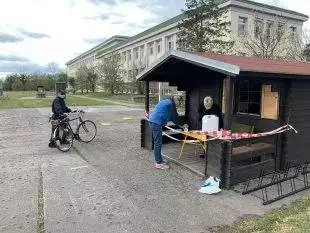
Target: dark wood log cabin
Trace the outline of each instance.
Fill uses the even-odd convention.
[[[148,82],[152,81],[161,82],[168,82],[172,86],[177,86],[179,91],[186,91],[186,101],[184,122],[188,123],[191,129],[200,129],[197,110],[204,97],[208,95],[213,97],[215,102],[222,108],[224,119],[224,129],[230,129],[237,124],[253,126],[255,132],[263,132],[277,128],[287,123],[291,124],[298,130],[298,134],[286,133],[270,137],[226,143],[218,140],[208,144],[208,162],[206,166],[206,173],[216,175],[222,178],[224,186],[229,187],[248,178],[257,176],[261,169],[281,169],[289,161],[301,163],[310,161],[310,63],[302,62],[292,62],[276,60],[265,60],[256,58],[210,54],[205,53],[195,54],[178,51],[173,51],[166,54],[138,76],[138,80],[146,82],[146,111],[149,111],[149,101]],[[151,148],[151,135],[146,123],[142,120],[141,135],[141,146]],[[245,162],[250,158],[250,163]]]

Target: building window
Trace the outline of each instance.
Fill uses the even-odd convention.
[[[238,24],[238,35],[240,36],[244,36],[246,34],[247,18],[245,17],[240,17],[239,15]]]
[[[122,62],[126,62],[127,58],[126,56],[126,52],[122,52],[121,58]]]
[[[270,38],[272,35],[274,24],[274,22],[272,21],[267,21],[266,30],[266,34],[267,38]]]
[[[168,52],[170,50],[173,50],[174,49],[173,36],[170,36],[166,38],[167,48]]]
[[[279,24],[278,22],[277,34],[279,38],[283,36],[282,35],[284,34],[284,26],[285,24],[280,22]]]
[[[128,61],[131,61],[131,51],[129,51],[131,50],[127,51]]]
[[[291,36],[295,36],[297,32],[297,27],[295,26],[291,26],[290,28]]]
[[[139,52],[138,48],[135,48],[134,51],[136,61],[138,58],[139,60]]]
[[[148,46],[148,52],[150,56],[153,56],[154,54],[154,43],[152,42],[153,43],[149,43]]]
[[[168,50],[172,50],[173,48],[173,46],[172,41],[169,41],[168,44]]]
[[[157,54],[160,54],[161,52],[161,40],[158,40],[156,43]]]
[[[123,75],[125,83],[128,79],[128,71],[124,70],[123,69],[122,75],[123,73]]]
[[[235,84],[235,94],[236,100],[235,98],[234,112],[239,113],[245,114],[260,115],[261,101],[261,87],[262,85],[260,81],[254,80],[237,80]]]
[[[263,26],[263,20],[261,19],[256,19],[255,22],[254,34],[255,38],[257,38],[261,37],[262,30]]]
[[[141,46],[140,49],[140,58],[141,60],[144,56],[144,46]]]

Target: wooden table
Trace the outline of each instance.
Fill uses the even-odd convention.
[[[180,159],[184,148],[185,144],[194,144],[195,146],[198,145],[202,146],[204,151],[204,154],[206,154],[207,145],[207,141],[208,137],[204,132],[197,130],[191,130],[187,131],[180,131],[181,134],[185,135],[184,141],[183,141],[181,149],[179,156],[179,160]],[[195,139],[193,140],[187,140],[188,137]],[[196,153],[196,146],[195,148],[195,155]]]

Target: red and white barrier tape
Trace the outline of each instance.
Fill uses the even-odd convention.
[[[206,140],[203,141],[209,141],[217,139],[222,140],[226,140],[226,141],[242,139],[251,138],[255,138],[273,135],[282,133],[288,131],[292,130],[296,133],[298,133],[298,131],[292,126],[288,124],[273,130],[261,133],[252,134],[246,133],[230,133],[232,132],[226,130],[210,132],[211,133],[202,132],[200,133],[204,133],[206,136]],[[184,142],[184,141],[188,142],[195,141],[200,141],[198,140],[180,140],[173,137],[163,132],[163,136],[164,135],[176,141]],[[166,128],[173,132],[178,133],[183,133],[181,132],[183,131],[174,129],[168,126],[166,126]]]
[[[228,140],[226,141],[234,140],[250,138],[255,138],[273,135],[282,133],[288,131],[292,130],[296,133],[299,133],[298,132],[292,125],[288,124],[285,125],[273,130],[265,132],[253,134],[254,133],[231,133],[231,131],[226,130],[209,132],[209,133],[201,131],[202,134],[203,132],[206,136],[206,139],[203,141],[209,141],[217,139],[222,140]],[[174,137],[164,132],[162,134],[174,140],[180,142],[196,142],[200,140],[181,140]],[[177,130],[172,128],[168,126],[164,126],[168,129],[173,132],[178,133],[182,133],[182,130]],[[148,119],[149,114],[145,111],[144,113],[144,117],[147,121]]]

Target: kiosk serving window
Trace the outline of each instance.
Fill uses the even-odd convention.
[[[258,80],[253,80],[239,79],[241,80],[236,80],[235,87],[235,95],[234,112],[237,113],[245,114],[260,115],[261,113],[261,97],[262,83]]]
[[[279,103],[280,97],[279,92],[272,90],[272,85],[266,84],[258,80],[239,79],[235,81],[234,90],[234,113],[241,114],[245,114],[250,115],[259,116],[264,119],[268,119],[277,120],[279,116]],[[225,102],[226,96],[225,89],[226,82],[224,82],[223,95],[223,103]],[[223,114],[225,111],[224,106],[223,108]]]

